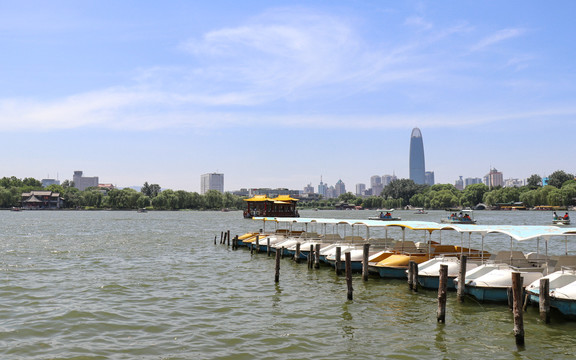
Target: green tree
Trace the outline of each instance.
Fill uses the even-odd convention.
[[[409,203],[410,200],[416,193],[424,191],[428,186],[426,185],[420,185],[416,184],[413,180],[407,179],[399,179],[392,182],[385,187],[382,192],[382,196],[386,199],[402,199],[402,206]]]
[[[549,175],[548,180],[548,185],[556,187],[556,188],[560,189],[565,182],[570,180],[574,180],[574,175],[570,174],[567,173],[561,170],[558,170]]]
[[[487,193],[489,189],[485,184],[473,184],[468,186],[462,191],[461,198],[461,205],[465,207],[473,207],[477,205],[482,202],[485,193]]]
[[[527,185],[531,188],[529,189],[534,189],[538,188],[542,186],[542,177],[536,174],[532,174],[527,180]]]

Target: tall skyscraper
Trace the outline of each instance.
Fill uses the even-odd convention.
[[[208,173],[201,175],[201,194],[205,194],[209,190],[216,190],[222,193],[224,192],[224,174],[218,173]]]
[[[335,197],[337,197],[341,195],[346,193],[345,185],[343,181],[340,179],[339,179],[335,186]]]
[[[328,188],[327,184],[323,183],[322,179],[322,175],[321,177],[321,180],[319,185],[318,186],[318,194],[322,195],[323,197],[327,197],[327,192]]]
[[[425,160],[423,143],[422,136],[421,132],[419,128],[414,128],[412,131],[410,143],[409,177],[417,184],[425,184]]]
[[[426,171],[425,174],[425,184],[431,186],[435,184],[435,180],[434,173],[433,171]]]
[[[357,196],[361,196],[364,195],[366,189],[366,185],[363,183],[359,183],[357,184],[356,185],[356,194]]]

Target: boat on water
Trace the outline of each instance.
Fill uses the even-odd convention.
[[[417,209],[416,210],[414,213],[415,214],[427,214],[429,213],[425,210],[421,208]]]
[[[367,218],[370,220],[390,221],[399,221],[402,219],[399,217],[394,217],[393,215],[394,209],[385,210],[387,209],[382,209],[379,214],[378,216]]]
[[[558,216],[555,211],[553,214],[553,224],[556,225],[570,225],[570,218],[567,212],[566,212],[564,216]]]
[[[446,218],[441,219],[442,224],[443,223],[452,224],[476,224],[476,220],[474,218],[473,214],[473,210],[466,209],[468,210],[461,210],[458,212],[451,212],[451,214]]]
[[[243,200],[246,202],[247,206],[243,213],[244,218],[249,219],[256,217],[300,217],[296,207],[297,205],[298,199],[293,198],[288,195],[279,195],[275,198],[270,198],[266,195],[256,195],[251,198]]]
[[[22,211],[22,208],[18,207],[13,207],[12,206],[11,211]]]
[[[571,255],[567,255],[559,258],[558,263],[569,263],[572,265],[566,266],[561,266],[561,269],[543,277],[549,280],[550,307],[558,310],[563,314],[572,318],[576,318],[576,256]],[[538,304],[540,300],[540,278],[530,284],[525,289],[529,299],[530,303],[534,304]]]

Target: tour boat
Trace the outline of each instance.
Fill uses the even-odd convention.
[[[382,210],[378,216],[374,217],[370,217],[367,219],[371,220],[390,221],[399,221],[402,219],[399,217],[395,217],[391,214],[394,212],[394,208],[389,210]]]
[[[473,216],[473,210],[461,210],[458,212],[452,212],[451,215],[446,218],[441,219],[442,224],[443,223],[452,224],[476,224],[476,221]]]

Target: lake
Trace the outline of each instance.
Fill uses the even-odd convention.
[[[406,359],[450,359],[473,358],[502,359],[573,359],[576,352],[576,321],[569,321],[556,314],[548,326],[540,321],[537,308],[529,307],[524,319],[526,347],[518,348],[515,344],[512,313],[507,306],[479,303],[471,299],[459,304],[454,293],[448,293],[446,324],[436,322],[437,292],[422,290],[416,293],[410,291],[405,281],[371,278],[365,283],[358,274],[354,276],[354,300],[348,302],[345,279],[326,266],[316,269],[282,259],[279,284],[274,283],[274,259],[263,254],[253,254],[244,249],[232,251],[230,247],[213,243],[223,230],[231,230],[232,236],[263,228],[262,222],[242,219],[242,212],[198,212],[194,211],[138,213],[134,211],[0,211],[0,354],[3,359]],[[551,212],[523,211],[479,211],[474,214],[480,224],[551,225]],[[301,217],[364,218],[377,215],[375,211],[320,211],[302,210]],[[402,219],[438,221],[448,214],[443,211],[431,211],[425,215],[417,215],[410,211],[395,211]],[[510,238],[487,235],[485,242],[488,251],[509,250]],[[576,250],[576,246],[562,238],[550,242],[548,252],[558,254]],[[480,236],[462,239],[453,232],[443,232],[441,241],[470,241],[473,247],[480,247]],[[543,252],[543,243],[531,240],[514,244],[515,249]],[[423,233],[407,232],[407,240],[424,241]],[[333,231],[364,234],[365,230],[340,227]],[[402,234],[390,230],[389,235],[398,239]]]

